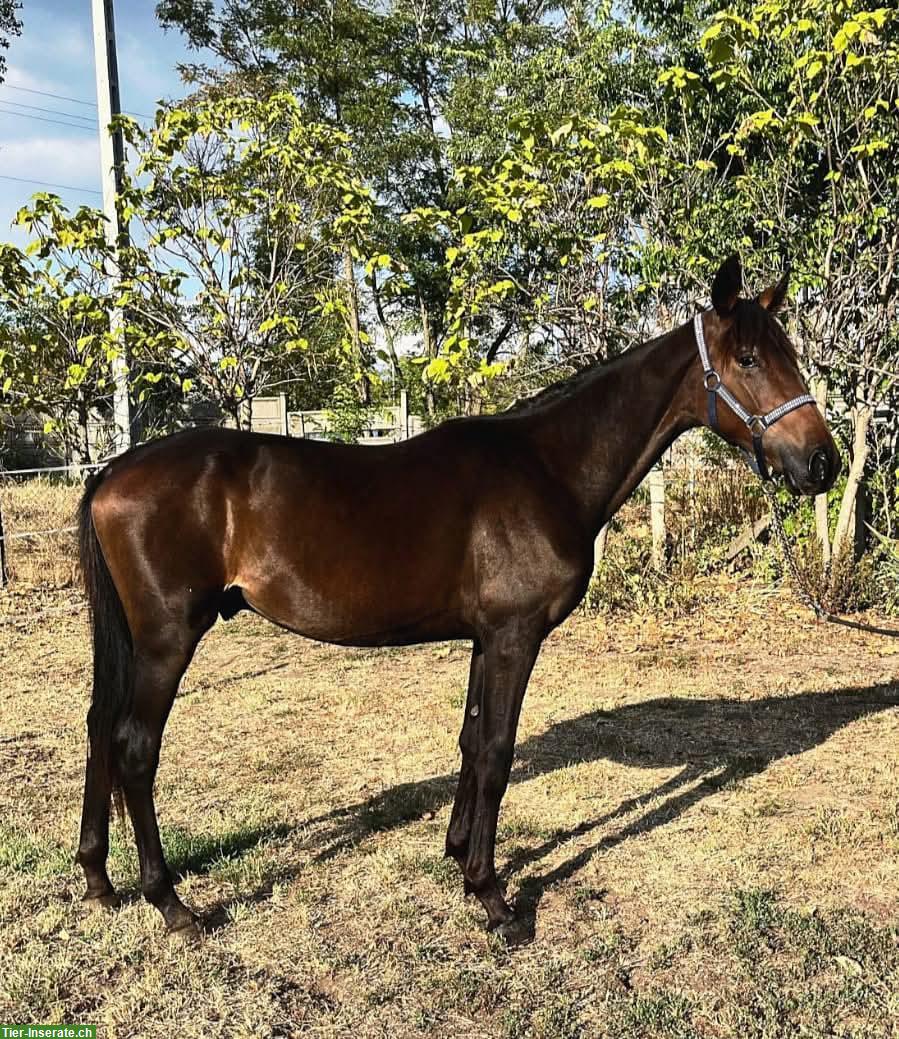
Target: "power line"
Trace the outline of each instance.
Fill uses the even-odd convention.
[[[89,126],[44,117],[0,108],[0,114],[7,115],[13,115],[46,123],[53,123],[84,131],[93,134],[95,133],[94,129]]]
[[[72,191],[101,195],[102,193],[95,189],[91,189],[69,185],[59,184],[26,178],[23,178],[0,174],[0,179],[21,183]]]
[[[34,89],[15,86],[7,83],[3,83],[2,88],[43,96],[66,101],[88,107],[97,108],[96,102],[90,102],[67,96]],[[135,112],[126,110],[122,110],[123,114],[126,114],[141,118],[154,119],[153,115],[146,113]],[[72,115],[75,118],[83,118],[81,117]]]
[[[59,115],[71,119],[82,120],[96,127],[96,116],[88,117],[62,111],[58,109],[53,109],[30,105],[18,102],[8,101],[0,97],[0,103],[7,105],[13,105],[18,108],[24,108],[33,111],[42,112],[54,115]]]
[[[15,86],[8,83],[3,83],[4,88],[53,98],[67,101],[89,107],[97,108],[96,102],[90,102],[67,96],[34,89]]]

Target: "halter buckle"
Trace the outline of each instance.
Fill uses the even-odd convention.
[[[761,437],[768,428],[768,424],[763,416],[755,415],[750,417],[746,424],[754,437]]]
[[[712,392],[716,392],[721,385],[721,379],[719,374],[715,370],[710,370],[704,373],[704,386],[707,391]]]

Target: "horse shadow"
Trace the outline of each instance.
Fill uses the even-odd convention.
[[[760,773],[779,760],[819,746],[845,726],[868,715],[899,706],[899,684],[883,683],[877,685],[748,700],[723,698],[691,699],[665,697],[588,713],[555,723],[518,746],[509,785],[515,785],[568,766],[602,760],[651,769],[680,767],[672,778],[600,815],[556,832],[537,846],[514,850],[500,873],[505,880],[546,857],[563,844],[612,825],[649,805],[653,806],[544,873],[527,877],[520,886],[516,908],[520,917],[532,925],[544,891],[575,875],[596,853],[667,824],[728,785]],[[308,822],[330,826],[326,844],[314,856],[318,862],[374,833],[388,831],[438,811],[453,800],[457,775],[453,773],[390,787],[357,804],[335,810]]]
[[[596,853],[667,824],[728,785],[760,773],[778,760],[811,750],[845,726],[867,716],[899,706],[899,684],[880,684],[749,700],[726,698],[688,699],[664,697],[605,710],[596,710],[552,724],[544,731],[527,738],[518,746],[509,785],[518,784],[569,766],[603,760],[649,769],[680,768],[673,777],[601,814],[555,832],[536,846],[513,849],[500,874],[505,881],[548,856],[566,842],[603,830],[603,835],[553,868],[525,878],[519,888],[516,909],[521,924],[520,941],[532,937],[538,906],[546,890],[574,876]],[[322,862],[378,833],[388,832],[435,813],[453,802],[457,772],[390,786],[364,800],[303,821],[312,863]],[[616,822],[632,816],[637,816],[615,828]]]

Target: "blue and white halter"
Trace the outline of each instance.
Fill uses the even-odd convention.
[[[786,415],[802,406],[818,404],[811,394],[804,394],[791,399],[763,415],[751,414],[723,384],[719,374],[711,365],[705,340],[701,311],[694,318],[695,335],[704,374],[704,385],[707,392],[708,414],[708,425],[716,432],[720,432],[718,425],[717,400],[719,396],[744,423],[752,435],[754,458],[747,453],[747,459],[751,468],[764,480],[770,480],[771,476],[765,461],[762,438],[767,429]]]

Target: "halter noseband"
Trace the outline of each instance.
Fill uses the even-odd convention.
[[[711,429],[718,433],[717,397],[721,397],[729,407],[744,423],[752,435],[754,458],[747,453],[747,460],[751,468],[764,480],[770,480],[771,476],[765,461],[762,438],[767,429],[786,415],[804,405],[817,405],[816,399],[811,394],[804,394],[791,399],[763,415],[751,415],[723,384],[719,374],[711,365],[705,340],[701,312],[694,317],[695,335],[704,374],[704,385],[707,392],[708,422]]]

